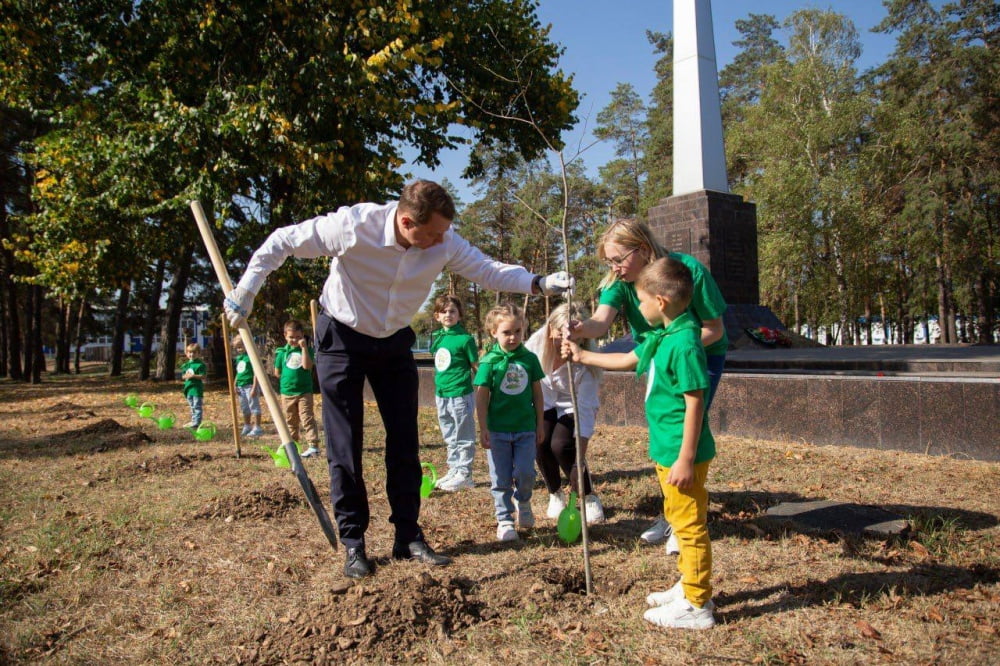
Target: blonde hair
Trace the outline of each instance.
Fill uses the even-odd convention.
[[[523,312],[520,307],[510,304],[496,306],[487,313],[485,321],[486,327],[491,335],[495,334],[501,320],[517,320],[524,321]]]
[[[550,342],[552,330],[561,331],[571,319],[582,320],[589,316],[589,312],[583,305],[565,302],[553,309],[541,330],[541,334],[543,342],[539,356],[539,360],[544,373],[548,375],[552,371],[557,353]],[[585,339],[581,346],[589,349],[594,342],[590,339]]]
[[[200,352],[201,348],[199,344],[191,342],[185,346],[185,352]]]
[[[647,225],[633,218],[621,218],[613,223],[602,235],[597,246],[598,258],[602,261],[606,261],[605,245],[610,242],[632,251],[639,251],[646,250],[649,255],[648,263],[668,255],[668,251],[658,243]],[[609,270],[598,286],[602,290],[619,279],[613,270]]]

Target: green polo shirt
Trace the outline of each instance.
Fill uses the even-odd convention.
[[[240,387],[252,386],[254,378],[254,372],[248,353],[243,353],[236,356],[234,361],[235,375],[235,386]]]
[[[307,370],[303,366],[302,351],[298,346],[286,345],[275,350],[275,363],[274,367],[280,369],[279,390],[280,394],[291,396],[309,394],[314,392],[312,369]],[[310,358],[314,359],[314,354],[311,348],[309,350]]]
[[[686,409],[684,393],[697,390],[707,392],[709,385],[706,358],[700,339],[700,325],[690,312],[685,312],[666,328],[649,334],[641,345],[634,350],[639,359],[637,375],[648,371],[645,405],[650,437],[650,457],[661,466],[670,467],[678,458],[683,438],[684,420]],[[702,463],[715,457],[715,445],[706,413],[703,419],[694,463]]]
[[[458,397],[467,395],[473,391],[471,368],[477,361],[478,351],[473,337],[467,333],[460,323],[450,328],[443,328],[434,332],[430,351],[434,355],[436,395],[440,397]]]
[[[721,317],[726,310],[727,305],[715,280],[698,260],[687,254],[672,252],[668,256],[685,264],[692,273],[693,283],[692,299],[688,309],[694,316],[699,327],[703,322]],[[618,312],[624,312],[631,329],[632,335],[637,343],[641,343],[649,331],[661,326],[653,327],[644,318],[639,309],[639,303],[634,283],[618,280],[601,291],[599,303],[615,308]],[[723,328],[723,337],[705,348],[706,355],[725,355],[729,344],[728,336]]]
[[[490,390],[490,400],[487,415],[487,426],[490,431],[503,433],[530,432],[536,430],[536,412],[534,408],[532,386],[545,376],[537,356],[521,345],[512,352],[505,352],[495,344],[480,360],[478,369],[474,382],[475,386],[484,386]]]
[[[185,379],[183,387],[183,393],[185,397],[196,396],[203,397],[204,393],[204,385],[202,379]],[[207,374],[207,365],[200,359],[193,359],[185,362],[181,367],[180,371],[182,377],[190,369],[195,375],[199,375],[203,377]]]

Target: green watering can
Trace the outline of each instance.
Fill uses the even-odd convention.
[[[422,498],[426,498],[431,495],[435,487],[438,477],[437,478],[436,468],[430,463],[421,463],[421,468],[427,468],[429,473],[430,474],[423,474],[420,489],[420,494]]]
[[[206,421],[200,424],[197,429],[194,430],[194,436],[197,441],[208,441],[212,439],[216,432],[216,428],[213,423]]]
[[[560,513],[557,524],[557,532],[560,538],[566,543],[574,543],[579,537],[582,530],[581,518],[577,504],[577,493],[571,492],[567,505]]]
[[[134,409],[137,407],[139,399],[136,394],[132,393],[127,395],[124,399],[124,403],[125,403],[127,407]]]
[[[265,445],[259,445],[274,461],[277,468],[290,469],[291,465],[284,446],[282,445],[273,450]],[[295,442],[296,449],[301,453],[302,452],[302,448],[300,444]]]
[[[139,406],[137,411],[138,415],[143,418],[151,418],[155,410],[155,404],[150,402],[146,402]]]
[[[167,412],[169,413],[163,414],[156,418],[157,425],[159,429],[170,429],[174,427],[176,416],[171,412]]]

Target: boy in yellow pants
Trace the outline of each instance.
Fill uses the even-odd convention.
[[[586,352],[570,341],[563,342],[563,353],[577,362],[613,370],[636,369],[638,374],[648,373],[645,404],[650,438],[650,451],[664,495],[664,515],[676,534],[680,549],[677,565],[682,578],[669,590],[648,594],[644,618],[659,627],[705,629],[714,626],[711,578],[712,554],[707,525],[708,495],[705,485],[710,461],[715,455],[715,445],[705,414],[705,393],[709,386],[706,358],[697,322],[686,310],[691,298],[693,283],[690,270],[679,261],[666,256],[648,265],[638,275],[636,286],[640,312],[653,325],[662,324],[664,328],[651,331],[634,351],[622,354]]]

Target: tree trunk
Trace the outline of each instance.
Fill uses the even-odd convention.
[[[949,326],[948,322],[951,316],[950,292],[948,287],[945,266],[940,253],[935,256],[938,299],[938,309],[939,325],[941,333],[939,340],[942,344],[955,342],[954,329],[953,325]]]
[[[26,351],[31,360],[30,383],[35,384],[41,383],[41,374],[45,369],[45,361],[43,347],[42,321],[43,287],[34,284],[29,290],[32,294],[32,308],[29,315],[32,334],[26,342]]]
[[[69,369],[69,351],[68,334],[70,305],[64,297],[58,298],[58,311],[59,315],[57,323],[57,331],[55,347],[55,357],[54,374],[68,373]]]
[[[160,347],[157,354],[157,365],[156,378],[160,380],[173,380],[175,376],[177,353],[176,349],[181,316],[184,304],[184,295],[187,285],[195,246],[193,241],[188,241],[177,264],[168,292],[167,316],[161,329],[160,338]]]
[[[13,380],[21,381],[25,378],[22,361],[22,333],[20,325],[18,295],[17,286],[13,279],[15,272],[15,261],[13,251],[6,247],[0,241],[0,279],[2,279],[5,302],[3,322],[6,347],[5,346],[6,372]],[[7,214],[6,198],[0,195],[0,240],[5,240],[11,237]]]
[[[9,359],[8,355],[9,351],[8,342],[8,321],[7,302],[5,297],[6,291],[6,281],[0,278],[0,377],[4,377],[8,376],[9,370]]]
[[[980,273],[976,280],[975,289],[976,310],[978,321],[976,340],[977,344],[991,344],[994,324],[994,316],[989,277],[984,273]]]
[[[120,287],[116,310],[112,341],[109,376],[117,377],[122,375],[125,331],[128,326],[128,310],[131,291],[131,281],[127,281]]]
[[[33,372],[33,346],[32,342],[37,333],[33,327],[34,320],[33,318],[35,290],[31,285],[25,291],[25,300],[24,304],[25,322],[26,326],[21,346],[23,361],[23,374],[22,379],[29,382]]]
[[[76,351],[74,357],[74,366],[76,374],[80,374],[81,353],[81,347],[83,343],[82,328],[86,306],[86,295],[81,300],[77,316],[75,337]]]
[[[145,306],[145,312],[142,329],[143,348],[140,354],[140,360],[139,379],[148,380],[150,376],[150,370],[152,347],[156,324],[160,318],[160,311],[159,302],[162,293],[162,289],[166,260],[162,258],[157,260],[155,274]]]

